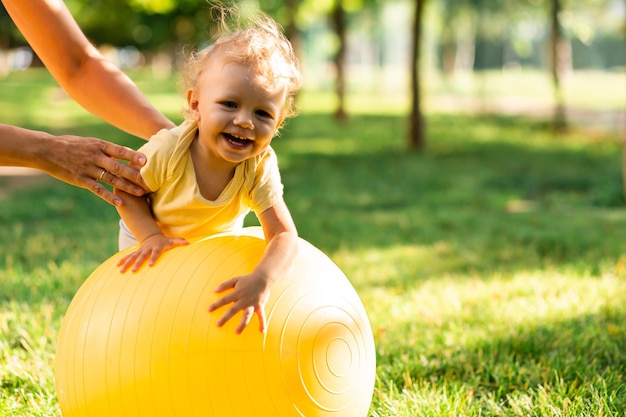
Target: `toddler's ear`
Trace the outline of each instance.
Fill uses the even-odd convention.
[[[199,120],[200,117],[199,112],[198,105],[199,103],[196,89],[190,88],[187,92],[187,99],[189,111],[194,120]]]

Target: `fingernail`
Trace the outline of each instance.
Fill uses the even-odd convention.
[[[146,158],[144,156],[140,156],[138,159],[138,161],[140,164],[144,164],[146,162]]]
[[[122,202],[123,203],[121,199],[114,199],[114,204],[117,206],[122,206]]]

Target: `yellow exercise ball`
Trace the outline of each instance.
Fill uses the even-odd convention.
[[[80,288],[69,306],[61,326],[56,354],[55,379],[60,408],[64,417],[266,417],[367,416],[374,388],[375,372],[375,349],[370,325],[361,301],[345,275],[327,256],[306,241],[299,239],[299,253],[292,272],[274,286],[266,306],[267,332],[259,333],[256,317],[240,336],[234,333],[242,313],[220,328],[215,325],[225,308],[209,314],[207,307],[220,296],[213,291],[218,284],[232,277],[250,272],[259,261],[266,246],[258,227],[235,234],[218,235],[166,252],[153,267],[143,267],[137,272],[120,273],[116,263],[124,252],[113,256],[96,269]]]

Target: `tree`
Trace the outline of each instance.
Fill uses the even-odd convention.
[[[343,0],[335,0],[331,14],[332,22],[338,38],[338,45],[334,57],[334,62],[336,70],[336,76],[335,89],[338,101],[337,108],[335,112],[335,118],[340,122],[345,122],[347,115],[345,109],[345,83],[346,51],[347,47],[346,34],[346,27],[345,10],[343,4]]]
[[[555,107],[553,117],[553,129],[562,130],[567,127],[567,121],[561,81],[566,71],[572,67],[571,38],[577,38],[582,41],[591,39],[596,31],[600,31],[601,23],[592,25],[582,24],[577,19],[571,19],[566,37],[564,24],[562,20],[563,12],[567,11],[571,15],[575,15],[575,9],[582,9],[587,14],[604,14],[609,4],[608,0],[550,0],[549,5],[550,26],[549,49],[550,56],[549,63],[555,102]]]
[[[475,16],[475,9],[471,0],[440,0],[439,5],[439,24],[441,28],[441,63],[443,75],[447,77],[452,76],[457,69],[463,69],[467,70],[472,68],[474,60],[473,58],[477,24],[474,20]]]
[[[301,57],[301,42],[297,25],[296,18],[298,10],[298,0],[285,0],[286,15],[285,34],[292,44],[294,51],[297,56]]]
[[[14,40],[19,33],[14,25],[12,20],[6,11],[4,6],[0,1],[0,51],[7,50],[14,46]]]
[[[345,121],[348,116],[345,108],[346,80],[346,66],[348,18],[350,14],[362,11],[364,8],[373,9],[377,7],[379,0],[334,0],[330,12],[330,18],[337,40],[337,46],[333,58],[336,71],[335,88],[337,99],[337,108],[335,111],[335,118],[340,122]]]
[[[552,78],[555,106],[553,118],[553,128],[556,130],[562,130],[566,128],[567,124],[563,95],[561,85],[561,80],[566,64],[565,51],[568,50],[569,44],[564,39],[561,26],[559,22],[559,15],[562,11],[561,0],[550,0],[550,45],[549,49],[550,53],[549,68]]]
[[[412,32],[412,42],[410,66],[411,80],[411,106],[409,124],[409,149],[424,150],[426,145],[425,128],[425,123],[421,109],[421,98],[420,61],[422,37],[422,31],[424,11],[426,0],[415,0],[414,18]]]
[[[272,0],[259,0],[259,8],[264,12],[270,15],[280,24],[284,27],[285,36],[289,39],[296,55],[302,59],[301,42],[301,33],[300,29],[301,23],[299,20],[300,7],[301,3],[306,3],[306,0],[286,0],[282,1]]]
[[[623,148],[622,153],[623,151],[623,159],[622,163],[623,181],[624,195],[626,200],[626,122],[625,120],[622,132],[623,138],[623,142],[622,144]],[[624,46],[626,53],[626,15],[623,24]],[[624,6],[626,10],[626,0],[624,0]]]

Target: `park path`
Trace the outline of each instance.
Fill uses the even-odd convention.
[[[28,187],[44,183],[53,179],[41,171],[32,168],[14,167],[6,167],[0,166],[0,201],[1,201],[9,197],[12,192],[21,188]]]
[[[524,98],[510,98],[481,100],[473,98],[460,98],[456,96],[440,96],[427,103],[434,111],[450,113],[485,114],[496,114],[524,116],[550,121],[554,112],[553,106]],[[620,134],[626,142],[626,102],[624,109],[610,110],[600,110],[577,108],[566,105],[565,114],[569,125],[587,130],[591,133],[613,133]]]

